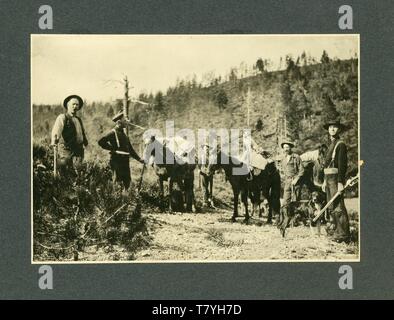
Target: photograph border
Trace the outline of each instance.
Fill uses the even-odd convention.
[[[250,264],[267,263],[345,263],[361,263],[361,227],[362,223],[361,212],[362,211],[361,204],[361,168],[364,161],[360,159],[361,145],[361,133],[360,129],[361,111],[360,91],[361,85],[361,38],[360,33],[316,33],[268,34],[255,33],[241,34],[205,34],[201,33],[191,34],[67,34],[61,33],[57,34],[53,33],[49,34],[31,33],[29,41],[30,47],[30,133],[31,140],[30,145],[30,211],[30,247],[31,265],[41,265],[45,264],[58,265],[82,265],[87,264],[91,265],[128,264],[231,264],[246,263]],[[57,37],[61,36],[72,37],[78,36],[131,37],[148,37],[152,36],[167,37],[194,36],[199,36],[210,37],[214,36],[229,37],[259,37],[257,36],[268,37],[293,36],[314,37],[318,36],[349,37],[353,36],[357,37],[358,45],[358,50],[357,54],[358,60],[358,153],[358,206],[359,210],[358,233],[358,259],[337,259],[333,260],[319,259],[307,259],[303,260],[283,259],[264,259],[242,260],[192,260],[188,261],[178,260],[147,260],[139,261],[135,260],[109,261],[61,261],[53,260],[34,261],[34,255],[33,248],[34,244],[33,233],[34,224],[33,223],[33,103],[32,99],[33,87],[33,65],[32,61],[33,55],[33,50],[32,41],[35,36],[44,37]]]

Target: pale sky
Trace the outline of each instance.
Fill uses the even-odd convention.
[[[106,80],[121,80],[126,74],[131,84],[130,97],[137,97],[141,91],[155,94],[159,89],[165,93],[168,86],[174,86],[177,78],[182,79],[195,74],[199,81],[204,73],[214,71],[216,75],[224,76],[233,67],[238,67],[242,61],[251,67],[258,58],[271,59],[277,69],[279,58],[289,54],[296,58],[304,51],[319,60],[323,51],[326,50],[330,58],[348,59],[358,53],[358,35],[298,35],[294,36],[236,35],[118,35],[32,35],[31,41],[32,83],[32,102],[36,104],[50,104],[61,103],[68,94],[77,94],[88,101],[100,101],[109,102],[124,95],[122,85],[116,82],[105,83]]]

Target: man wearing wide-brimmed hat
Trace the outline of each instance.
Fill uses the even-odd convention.
[[[347,169],[347,148],[344,142],[340,139],[339,135],[349,128],[341,123],[339,118],[336,116],[331,116],[326,122],[323,127],[328,131],[331,143],[326,154],[325,162],[323,190],[327,193],[327,202],[339,191],[344,190],[345,181],[345,177]],[[328,212],[331,218],[331,227],[327,229],[328,234],[333,236],[333,240],[338,242],[349,241],[350,234],[349,227],[349,220],[343,197],[341,194],[329,208]]]
[[[113,176],[113,181],[121,183],[126,190],[129,188],[131,181],[129,158],[131,157],[140,162],[141,163],[145,163],[139,156],[133,148],[128,137],[125,133],[123,129],[128,125],[123,113],[124,112],[118,112],[112,119],[115,123],[115,127],[107,134],[98,141],[98,143],[104,150],[109,150],[111,155],[110,160],[110,166]]]
[[[301,189],[299,183],[300,179],[304,173],[304,169],[299,155],[293,152],[294,143],[289,140],[285,140],[281,142],[281,147],[285,154],[282,160],[281,165],[284,177],[284,185],[283,204],[286,205],[293,201],[299,201],[301,194]]]
[[[82,163],[84,156],[84,149],[88,144],[82,120],[77,116],[77,112],[83,107],[83,101],[81,97],[77,95],[70,95],[63,100],[63,107],[65,108],[66,112],[58,116],[53,127],[51,135],[51,143],[58,146],[58,158],[57,162],[59,167],[60,172],[65,172],[65,169],[74,168],[78,169]]]

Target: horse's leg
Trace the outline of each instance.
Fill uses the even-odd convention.
[[[268,201],[268,212],[267,223],[271,224],[272,223],[273,211],[273,206],[271,196],[270,196],[267,201]]]
[[[248,190],[243,190],[241,193],[241,198],[242,202],[244,205],[245,212],[245,216],[244,221],[247,222],[249,221],[248,203]]]
[[[279,212],[279,215],[278,220],[276,224],[277,227],[280,228],[284,220],[283,208],[281,208]]]
[[[190,175],[190,176],[185,177],[184,185],[185,193],[186,211],[191,212],[193,212],[194,198],[193,192],[194,184],[194,177]]]
[[[170,177],[169,182],[169,211],[172,212],[172,199],[173,183],[173,179],[174,178]]]
[[[238,202],[239,194],[239,190],[237,190],[233,188],[233,192],[234,198],[233,203],[234,207],[232,219],[231,218],[232,222],[234,222],[236,221],[236,217],[238,217]]]
[[[268,209],[267,222],[268,224],[272,224],[273,212],[273,205],[274,207],[273,199],[275,194],[274,190],[273,181],[270,181],[270,185],[268,186],[267,195]],[[280,200],[280,189],[279,191],[279,202]],[[280,206],[280,201],[279,203],[279,208]]]
[[[180,177],[178,177],[177,182],[182,193],[182,203],[180,204],[181,208],[187,209],[185,210],[188,211],[188,206],[189,196],[187,188],[187,182],[186,182]]]
[[[159,176],[159,187],[160,191],[158,192],[160,192],[159,196],[161,200],[161,209],[159,210],[164,210],[164,199],[165,201],[164,196],[164,178],[161,176]]]
[[[163,198],[164,196],[164,180],[162,176],[159,176],[159,183],[160,193],[160,197]]]
[[[281,202],[280,204],[281,186],[281,180],[279,172],[276,171],[272,177],[272,180],[270,194],[269,200],[270,198],[270,207],[272,211],[272,215],[279,221],[277,221],[279,224],[281,217],[280,212]]]
[[[260,191],[257,190],[256,192],[251,192],[250,196],[252,203],[252,209],[251,216],[253,216],[258,210],[260,216],[259,203],[260,205]]]
[[[266,198],[262,188],[260,188],[259,191],[259,199],[257,208],[258,212],[258,217],[261,218],[263,214],[262,213],[263,209],[265,205],[265,201],[268,201],[267,198]]]
[[[253,217],[256,211],[257,205],[255,201],[255,199],[253,199],[252,202],[252,206],[251,215],[250,213],[251,217]]]
[[[204,192],[203,199],[203,205],[206,206],[208,202],[209,197],[208,182],[209,181],[207,176],[205,175],[201,175],[202,179],[202,183]]]
[[[194,184],[191,191],[192,199],[192,212],[197,212],[196,206],[196,202],[194,190]]]
[[[264,185],[262,190],[263,198],[265,198],[267,203],[268,203],[267,218],[267,223],[270,224],[272,223],[272,219],[271,200],[271,193],[270,191],[272,187],[271,186],[271,177],[268,176],[265,185]],[[267,206],[265,206],[265,209],[267,209]]]
[[[255,214],[260,217],[260,202],[255,200],[254,198],[254,202],[252,204],[252,209],[251,216],[255,215]]]
[[[275,218],[276,222],[276,224],[278,224],[282,222],[280,211],[280,205],[281,207],[280,200],[280,181],[278,181],[278,185],[274,184],[271,187],[270,196],[269,194],[268,203],[269,207],[268,212],[268,218],[270,219]]]
[[[210,176],[209,177],[209,200],[208,200],[213,208],[214,205],[213,200],[213,175],[212,175]]]

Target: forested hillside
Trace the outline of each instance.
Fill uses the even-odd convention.
[[[174,120],[177,129],[182,128],[251,128],[256,142],[274,154],[279,153],[278,144],[285,135],[296,141],[298,153],[315,148],[320,143],[327,142],[327,133],[322,127],[327,116],[333,113],[340,115],[343,122],[351,128],[342,136],[349,147],[350,171],[357,169],[358,135],[358,59],[340,60],[330,59],[324,51],[319,62],[309,60],[304,53],[295,60],[289,56],[285,58],[286,68],[278,71],[270,71],[267,62],[261,59],[257,60],[255,67],[257,71],[255,75],[249,76],[241,75],[236,69],[232,69],[230,75],[224,79],[213,77],[208,85],[199,83],[195,80],[180,80],[164,92],[153,94],[140,94],[138,99],[150,105],[134,103],[130,105],[130,118],[132,122],[147,128],[164,128],[165,120]],[[123,106],[120,100],[114,103],[104,102],[87,102],[81,112],[90,144],[86,153],[87,159],[106,159],[105,152],[98,147],[97,141],[101,135],[112,128],[110,117]],[[33,105],[33,137],[35,142],[49,141],[49,134],[56,116],[65,109],[61,106]],[[130,131],[133,145],[141,152],[142,130],[135,128]],[[248,123],[248,106],[249,108],[249,126]]]

